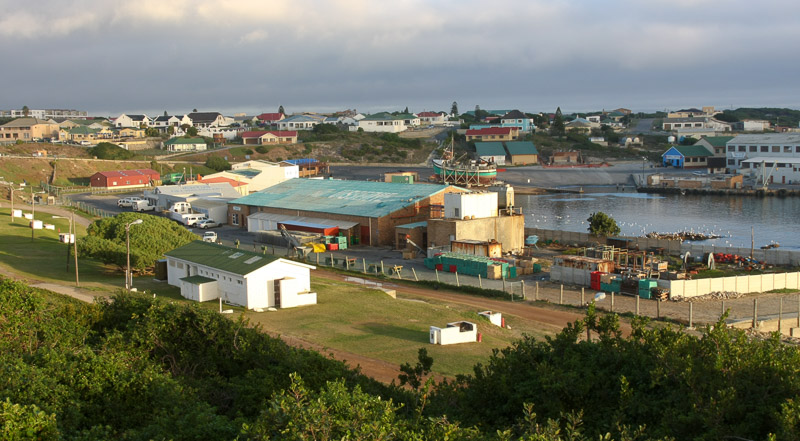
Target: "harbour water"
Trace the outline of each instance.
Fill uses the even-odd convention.
[[[583,188],[587,193],[577,194],[517,195],[515,199],[526,215],[525,224],[530,227],[582,232],[588,232],[587,218],[594,212],[602,211],[614,218],[621,229],[621,235],[642,236],[648,232],[670,233],[682,231],[690,231],[723,236],[718,239],[707,240],[699,243],[723,246],[750,247],[751,241],[751,226],[754,232],[756,248],[778,242],[780,249],[800,250],[800,198],[791,197],[779,198],[673,195],[653,195],[636,193],[629,187],[621,191],[616,187]]]

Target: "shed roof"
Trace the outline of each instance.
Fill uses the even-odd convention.
[[[515,141],[513,142],[507,142],[505,144],[509,154],[512,156],[517,155],[524,155],[539,154],[533,142],[529,141]]]
[[[711,152],[705,147],[701,145],[692,145],[690,146],[674,146],[674,149],[681,153],[685,157],[704,157],[713,156],[713,153]]]
[[[202,265],[235,274],[246,275],[279,259],[278,257],[256,253],[241,249],[232,248],[199,240],[197,240],[163,254],[167,256]]]
[[[262,212],[258,212],[247,216],[249,221],[254,219],[263,220],[269,220],[277,223],[290,222],[305,222],[337,226],[341,229],[348,230],[360,224],[355,222],[332,219],[299,216],[294,216],[282,214]]]
[[[413,228],[427,227],[428,223],[427,221],[419,221],[421,222],[408,223],[410,224],[397,225],[396,228],[415,229]]]
[[[182,281],[188,282],[194,285],[199,285],[214,282],[218,280],[198,275],[195,275],[186,277],[179,279]]]
[[[479,157],[488,156],[505,156],[506,154],[505,150],[501,142],[475,142],[476,153]]]
[[[92,176],[99,175],[103,176],[107,178],[120,177],[145,176],[155,179],[160,179],[160,175],[155,171],[151,169],[134,169],[132,170],[106,171],[102,172],[98,172]]]
[[[230,202],[236,204],[275,208],[287,208],[318,212],[370,217],[382,217],[443,191],[450,186],[434,184],[408,184],[377,182],[333,180],[291,179]]]
[[[708,142],[711,146],[716,147],[725,147],[727,142],[734,138],[733,136],[706,136],[701,139],[698,143],[704,140]]]

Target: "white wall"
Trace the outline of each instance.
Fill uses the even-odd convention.
[[[451,326],[448,323],[448,327],[442,328],[431,326],[430,329],[430,342],[434,344],[446,345],[473,342],[477,342],[477,326],[472,323],[472,330],[461,332],[459,326]]]
[[[280,280],[281,300],[280,308],[288,308],[306,305],[317,304],[317,297],[316,293],[311,293],[306,290],[302,289],[303,281],[293,278],[285,278]]]
[[[776,289],[800,289],[800,272],[768,274],[689,280],[662,280],[658,282],[660,286],[670,289],[670,298],[679,297],[690,298],[720,291],[735,292],[744,294],[751,293],[760,293]]]
[[[366,132],[386,132],[395,133],[405,131],[406,127],[402,120],[377,121],[369,120],[358,121],[358,128],[362,128]]]
[[[487,192],[483,193],[448,193],[444,195],[445,214],[445,218],[456,219],[462,219],[468,216],[475,216],[475,218],[485,218],[498,216],[498,194],[495,192]]]

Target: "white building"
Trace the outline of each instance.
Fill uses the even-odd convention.
[[[448,323],[445,328],[430,326],[430,343],[444,345],[474,342],[478,341],[477,325],[470,322],[463,321],[459,322]]]
[[[199,302],[219,299],[233,305],[243,306],[248,309],[289,308],[298,306],[316,304],[317,294],[310,291],[310,271],[314,266],[280,258],[228,247],[198,240],[165,253],[167,264],[168,284],[181,288],[181,296]]]
[[[386,112],[382,112],[365,117],[357,122],[357,128],[355,125],[351,130],[363,129],[366,132],[383,132],[396,133],[405,131],[407,128],[404,118],[400,116],[396,116]]]
[[[732,170],[741,169],[743,161],[760,157],[768,157],[780,160],[800,158],[800,133],[769,133],[767,134],[751,134],[739,135],[733,138],[726,143],[726,149],[727,167]],[[784,161],[778,163],[787,163]]]
[[[467,218],[471,219],[498,217],[498,192],[483,192],[481,193],[446,193],[444,196],[444,212],[445,218],[452,219],[463,219]]]
[[[276,122],[276,124],[278,129],[282,131],[305,130],[310,130],[320,123],[325,119],[319,119],[306,115],[294,115]]]
[[[416,114],[419,118],[422,125],[443,125],[448,119],[447,114],[443,112],[427,112],[427,111]]]
[[[143,124],[146,128],[150,126],[151,120],[147,115],[140,114],[132,115],[122,114],[114,120],[114,127],[121,128],[125,127],[140,128]]]
[[[204,180],[222,177],[230,179],[248,184],[248,192],[256,192],[272,186],[290,179],[299,178],[299,166],[285,161],[277,163],[261,160],[251,160],[240,163],[233,164],[231,170],[208,175],[203,177]]]

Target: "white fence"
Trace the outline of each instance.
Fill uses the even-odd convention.
[[[658,285],[670,289],[670,297],[679,297],[690,298],[716,292],[735,292],[744,294],[751,293],[760,293],[778,289],[800,289],[800,272],[768,274],[689,280],[659,280]]]

